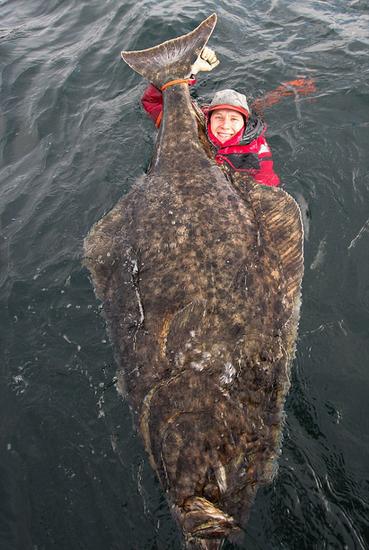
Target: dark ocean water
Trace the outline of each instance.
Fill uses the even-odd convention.
[[[220,18],[210,44],[222,60],[216,71],[200,77],[194,93],[208,100],[216,90],[232,86],[256,99],[284,82],[302,75],[316,80],[317,92],[310,96],[291,96],[265,111],[269,140],[284,187],[302,204],[307,224],[302,314],[291,390],[286,405],[287,418],[279,473],[273,485],[260,490],[251,515],[244,548],[250,550],[369,549],[369,356],[369,6],[365,0],[242,0],[214,2],[85,0],[0,0],[0,312],[1,318],[0,417],[0,550],[135,550],[180,548],[178,535],[155,477],[148,465],[125,402],[118,395],[114,385],[115,365],[102,318],[87,273],[81,264],[82,242],[91,225],[113,206],[148,165],[156,132],[138,104],[146,83],[118,58],[121,49],[141,49],[191,30],[214,10]]]

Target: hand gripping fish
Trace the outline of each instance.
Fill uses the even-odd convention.
[[[284,402],[289,386],[290,365],[294,355],[300,305],[301,282],[303,270],[303,233],[299,209],[295,201],[281,189],[261,186],[248,178],[241,183],[228,179],[205,151],[199,140],[197,122],[185,78],[210,37],[217,21],[214,13],[188,34],[143,51],[123,52],[122,57],[134,70],[159,87],[172,82],[163,92],[164,114],[150,171],[134,185],[112,210],[93,226],[85,241],[85,263],[91,273],[96,295],[101,301],[117,360],[120,388],[127,398],[152,466],[157,474],[173,515],[182,531],[185,549],[219,549],[226,538],[236,540],[242,533],[258,487],[272,480],[280,450]]]

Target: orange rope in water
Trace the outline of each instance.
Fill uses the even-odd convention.
[[[274,90],[265,94],[264,96],[254,101],[252,107],[255,111],[260,112],[264,109],[280,102],[283,97],[292,96],[304,96],[315,93],[317,89],[314,78],[302,77],[297,79],[285,82]]]

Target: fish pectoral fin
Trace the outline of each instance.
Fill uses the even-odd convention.
[[[119,202],[111,211],[100,220],[94,224],[84,241],[84,264],[90,271],[93,281],[96,295],[99,299],[104,300],[110,279],[116,270],[116,265],[119,260],[119,244],[121,249],[123,244],[123,239],[119,237],[122,233],[122,226],[124,229],[124,221],[122,217],[122,210]],[[118,246],[118,239],[121,239]]]

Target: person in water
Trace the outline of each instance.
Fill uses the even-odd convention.
[[[210,105],[201,107],[206,119],[206,133],[213,152],[215,161],[231,171],[242,173],[252,177],[258,183],[269,186],[276,186],[280,185],[280,179],[274,170],[271,150],[265,137],[266,125],[259,113],[249,108],[246,95],[231,89],[226,89],[216,92]],[[159,128],[162,116],[163,103],[162,92],[151,83],[146,89],[141,100],[144,109]],[[291,95],[291,88],[299,87],[305,92],[310,93],[312,82],[301,79],[286,83],[256,102],[259,111],[264,107],[277,102],[279,97],[285,95]],[[191,78],[188,84],[193,84],[197,81],[193,78],[199,71],[210,71],[220,63],[215,54],[210,48],[205,47],[191,69]],[[303,86],[307,81],[308,86]]]

